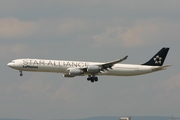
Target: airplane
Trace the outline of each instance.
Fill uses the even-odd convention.
[[[98,77],[96,77],[101,75],[114,76],[132,76],[145,74],[154,72],[162,70],[164,70],[171,65],[163,65],[164,62],[168,52],[170,48],[166,47],[164,47],[147,62],[143,64],[138,65],[132,64],[119,64],[119,62],[121,62],[127,59],[128,57],[129,56],[125,56],[124,58],[108,62],[103,63],[97,62],[93,62],[75,61],[55,60],[35,59],[28,59],[30,58],[24,59],[17,59],[7,64],[8,66],[14,69],[19,70],[20,74],[20,76],[24,76],[23,75],[22,71],[42,72],[48,72],[63,73],[63,76],[66,77],[84,76],[88,76],[87,80],[92,82],[96,82],[98,81]]]

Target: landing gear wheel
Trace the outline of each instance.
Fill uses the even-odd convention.
[[[91,80],[92,84],[94,81],[95,80]]]
[[[94,81],[97,82],[98,81],[98,77],[94,77]]]
[[[87,79],[89,82],[91,80],[91,76],[89,75]]]
[[[98,81],[98,77],[97,77],[93,75],[94,76],[89,75],[87,79],[87,80],[93,82],[91,83],[96,82]]]
[[[22,71],[20,71],[20,76],[23,76]]]

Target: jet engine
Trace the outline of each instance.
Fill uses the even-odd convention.
[[[88,65],[87,71],[91,73],[96,73],[100,72],[101,68],[101,67],[94,65],[90,65],[89,67]]]
[[[77,68],[72,68],[68,69],[69,72],[69,76],[76,76],[84,73],[83,72],[81,69]]]

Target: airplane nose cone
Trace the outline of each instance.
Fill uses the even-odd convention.
[[[12,63],[8,63],[7,66],[12,67],[14,65]]]
[[[7,66],[10,66],[10,63],[8,63]]]

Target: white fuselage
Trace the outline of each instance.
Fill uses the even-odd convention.
[[[83,68],[93,65],[103,64],[104,63],[95,62],[73,61],[55,60],[33,59],[17,59],[7,64],[11,67],[20,71],[24,71],[43,72],[52,72],[59,73],[68,74],[68,68]],[[160,67],[158,66],[148,66],[142,65],[124,64],[114,64],[112,68],[112,69],[103,70],[103,71],[95,75],[103,75],[122,76],[128,76],[139,75],[149,73],[156,71],[156,70],[153,69]],[[89,73],[87,72],[86,74],[82,74],[84,75],[88,75]]]

